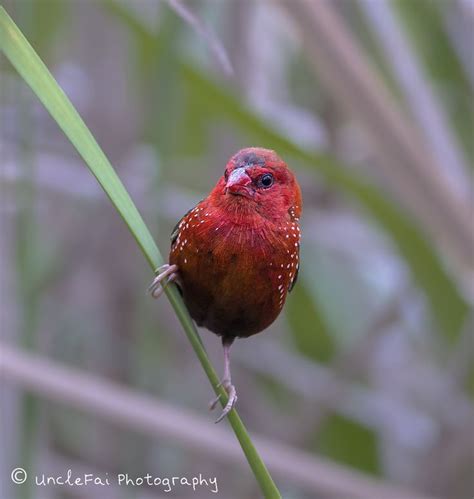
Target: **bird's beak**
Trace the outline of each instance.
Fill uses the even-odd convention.
[[[229,193],[234,195],[238,195],[251,198],[254,194],[254,191],[251,187],[252,181],[246,172],[244,168],[238,168],[234,170],[229,176],[226,183],[225,192],[230,192]]]

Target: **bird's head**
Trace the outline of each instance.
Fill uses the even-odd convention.
[[[301,194],[299,186],[294,175],[285,163],[274,151],[262,148],[253,147],[243,149],[232,156],[226,166],[223,177],[218,182],[213,192],[214,196],[218,197],[219,204],[242,211],[246,209],[255,210],[267,218],[276,219],[287,214],[290,209],[294,210],[295,215],[299,217],[301,210]]]

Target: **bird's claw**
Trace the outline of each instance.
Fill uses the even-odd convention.
[[[177,278],[178,265],[173,265],[165,264],[154,271],[156,275],[153,281],[149,287],[148,291],[154,299],[159,298],[164,291],[164,289],[168,283],[175,281]]]
[[[228,400],[220,416],[216,419],[215,423],[218,423],[232,410],[236,403],[238,398],[236,392],[235,386],[231,384],[229,380],[222,380],[216,387],[223,386],[228,394]],[[209,410],[214,410],[219,401],[222,395],[219,394],[216,398],[212,400],[209,406]]]

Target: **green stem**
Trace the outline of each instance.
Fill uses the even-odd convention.
[[[163,259],[153,239],[135,205],[105,155],[73,106],[44,64],[5,10],[0,5],[0,47],[17,71],[33,91],[77,150],[110,199],[128,227],[152,269],[156,268],[163,264]],[[216,393],[221,395],[221,401],[224,405],[228,396],[223,389],[218,387],[218,378],[209,360],[196,328],[175,286],[167,287],[166,293],[207,376]],[[238,439],[251,468],[266,498],[277,498],[282,497],[253,444],[240,418],[234,408],[228,415],[228,419]]]

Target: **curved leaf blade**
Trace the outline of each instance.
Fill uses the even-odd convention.
[[[0,5],[0,47],[17,71],[33,91],[74,146],[100,184],[131,232],[151,267],[155,269],[164,262],[162,257],[140,214],[110,163],[74,107],[44,64],[5,10]],[[175,286],[167,286],[166,293],[216,393],[221,395],[222,404],[226,403],[227,395],[223,388],[218,387],[219,380],[209,360],[194,324]],[[270,498],[277,498],[281,496],[273,480],[256,450],[237,412],[233,409],[228,416],[229,421],[265,497]]]

